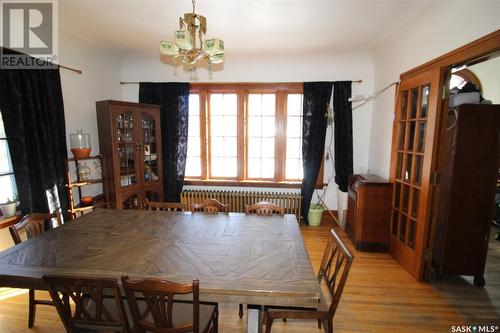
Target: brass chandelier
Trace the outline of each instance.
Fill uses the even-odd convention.
[[[179,17],[180,28],[174,32],[174,42],[170,41],[160,41],[160,53],[164,55],[173,57],[174,65],[177,65],[179,59],[192,70],[198,61],[205,60],[208,64],[209,71],[213,64],[221,64],[224,60],[224,45],[223,41],[217,38],[205,39],[206,29],[207,26],[205,17],[195,13],[195,0],[192,0],[192,13],[185,13],[183,18]]]

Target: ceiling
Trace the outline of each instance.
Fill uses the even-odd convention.
[[[321,52],[332,50],[367,50],[394,31],[403,27],[406,22],[416,15],[428,5],[430,1],[414,0],[315,1],[309,0],[297,1],[275,0],[260,1],[238,0],[213,1],[208,0],[197,0],[197,12],[207,18],[207,37],[218,37],[224,40],[226,53],[298,53]],[[113,49],[118,52],[158,54],[158,40],[173,38],[173,31],[178,28],[178,18],[191,10],[191,0],[161,1],[139,0],[132,1],[116,0],[59,0],[60,29],[98,45]]]

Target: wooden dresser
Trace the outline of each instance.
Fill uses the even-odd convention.
[[[366,174],[364,175],[352,175],[349,177],[348,190],[348,209],[347,216],[346,231],[350,236],[357,250],[384,252],[388,251],[389,241],[390,213],[392,193],[392,184],[387,180],[372,174]]]

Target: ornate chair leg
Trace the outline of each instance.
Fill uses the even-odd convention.
[[[243,304],[239,304],[239,318],[243,318]]]
[[[34,324],[36,311],[35,298],[35,290],[33,289],[29,289],[29,306],[28,323],[28,327],[31,328],[32,328]]]

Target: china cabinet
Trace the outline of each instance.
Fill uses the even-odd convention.
[[[160,106],[117,101],[100,101],[96,102],[100,150],[104,160],[106,180],[110,207],[118,209],[145,209],[150,201],[163,201],[163,184],[160,127]]]

